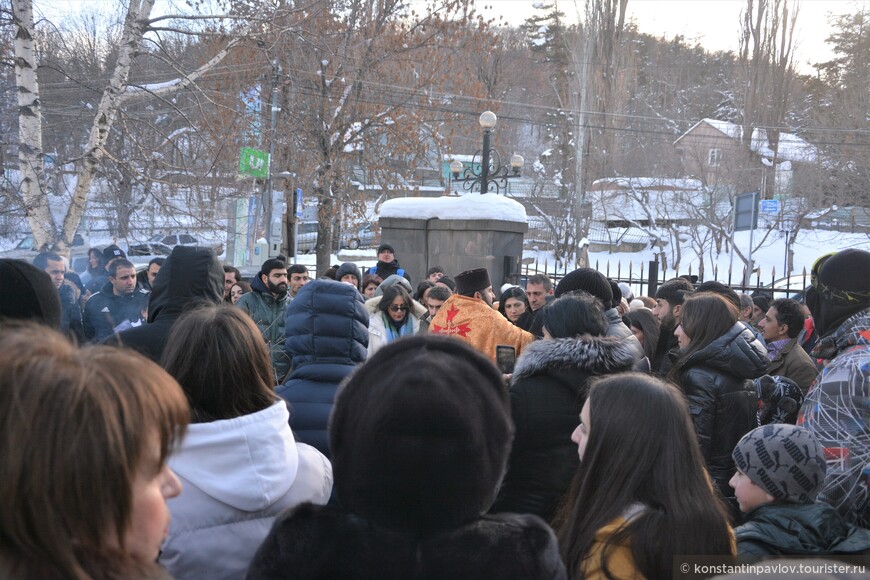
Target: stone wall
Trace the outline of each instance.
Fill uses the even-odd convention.
[[[451,278],[463,271],[484,266],[488,270],[496,293],[505,280],[505,256],[509,257],[511,264],[517,264],[522,256],[523,238],[528,228],[526,223],[490,219],[476,220],[455,219],[445,220],[435,218],[427,220],[418,219],[381,217],[379,221],[382,242],[389,243],[394,247],[399,264],[410,276],[415,287],[422,280],[430,267],[440,265]]]

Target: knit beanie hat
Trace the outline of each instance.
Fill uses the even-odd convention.
[[[813,503],[823,485],[827,468],[824,456],[824,449],[814,435],[803,427],[787,424],[769,424],[757,428],[744,435],[735,447],[732,456],[738,469],[742,472],[754,483],[776,499],[787,502],[804,504]]]
[[[394,249],[390,244],[386,243],[381,243],[378,247],[376,253],[378,255],[382,252],[386,250],[395,255],[395,253]]]
[[[560,280],[555,289],[555,297],[557,298],[564,294],[580,290],[584,291],[594,296],[602,301],[607,309],[611,308],[611,303],[613,299],[613,294],[610,283],[606,277],[598,271],[591,268],[578,268],[568,274]]]
[[[488,272],[486,268],[478,268],[458,273],[455,278],[456,293],[463,295],[471,295],[475,292],[483,290],[492,285]]]
[[[634,295],[632,290],[628,283],[624,282],[619,282],[618,286],[621,292],[622,296],[627,302],[631,303],[634,299]]]
[[[437,280],[436,284],[440,283],[448,287],[452,291],[450,292],[455,292],[456,288],[456,284],[452,277],[447,276],[443,276]]]
[[[870,306],[870,252],[854,248],[850,248],[819,259],[812,269],[811,286],[806,292],[806,303],[811,312],[816,329],[820,337],[825,337],[834,332],[846,319]]]
[[[504,474],[514,432],[509,407],[509,396],[496,367],[476,350],[455,339],[428,334],[410,337],[387,344],[361,366],[339,391],[330,421],[329,432],[337,497],[341,498],[342,505],[357,515],[389,529],[421,535],[454,528],[473,521],[490,508]]]
[[[61,305],[58,291],[48,274],[42,270],[22,260],[8,259],[0,259],[0,319],[5,318],[34,321],[56,329],[60,328],[61,314]]]
[[[346,262],[341,264],[336,273],[335,280],[340,281],[344,276],[349,274],[355,276],[357,281],[356,284],[358,290],[362,277],[360,270],[355,263],[350,262]]]
[[[106,264],[113,259],[118,258],[122,258],[126,259],[126,253],[117,246],[113,244],[108,246],[103,250],[102,254],[103,258],[103,262]]]

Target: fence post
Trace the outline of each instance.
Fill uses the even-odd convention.
[[[658,262],[652,260],[648,262],[649,266],[647,277],[647,296],[654,297],[657,290],[658,284]]]

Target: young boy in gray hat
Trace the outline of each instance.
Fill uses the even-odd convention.
[[[739,555],[756,556],[819,554],[861,554],[870,549],[870,531],[847,523],[833,508],[823,503],[814,503],[824,481],[827,468],[823,448],[814,435],[804,428],[788,424],[769,424],[750,431],[737,444],[732,454],[738,470],[728,483],[733,487],[741,512],[745,513],[743,523],[734,529]]]

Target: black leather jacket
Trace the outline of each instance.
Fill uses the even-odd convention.
[[[764,374],[769,364],[765,348],[750,330],[738,322],[730,330],[703,349],[695,353],[682,364],[680,385],[686,396],[703,456],[711,476],[726,498],[734,495],[728,483],[734,472],[735,468],[731,454],[736,444],[743,435],[755,427],[757,397],[751,380]]]

